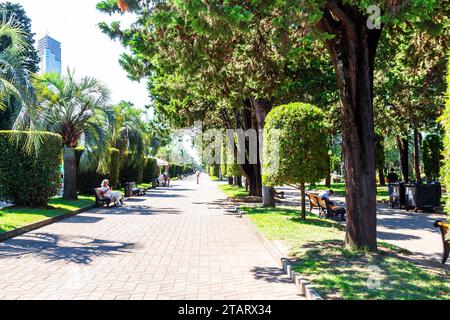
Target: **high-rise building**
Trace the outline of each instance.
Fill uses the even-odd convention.
[[[61,61],[61,43],[47,35],[38,41],[38,52],[40,59],[40,73],[56,73],[61,74],[61,70],[62,66]]]

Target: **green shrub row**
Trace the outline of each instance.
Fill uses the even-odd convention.
[[[180,165],[171,165],[169,169],[169,175],[172,177],[176,177],[182,175],[192,174],[194,171],[193,167],[192,166]]]
[[[60,187],[61,179],[59,170],[62,159],[62,140],[59,135],[47,132],[0,131],[0,198],[10,200],[17,206],[29,206],[33,207],[42,206],[46,206],[50,198],[56,195]],[[37,136],[43,142],[37,149],[27,152],[24,147],[28,141],[32,141]]]
[[[108,179],[111,187],[116,188],[120,186],[119,179],[120,159],[119,154],[119,150],[113,148],[109,149],[108,162],[105,168],[103,168],[104,173],[98,173],[97,170],[98,164],[87,170],[82,170],[80,166],[80,162],[81,156],[84,151],[84,147],[78,147],[74,150],[76,151],[77,167],[77,188],[78,192],[83,193],[92,193],[93,188],[99,187],[104,179]]]
[[[145,158],[144,161],[142,182],[147,183],[151,183],[153,180],[158,178],[160,174],[160,168],[157,164],[157,160],[153,158]]]

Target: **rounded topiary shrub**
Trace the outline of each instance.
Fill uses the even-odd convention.
[[[59,168],[62,161],[62,140],[59,135],[47,132],[2,131],[0,131],[0,198],[11,200],[17,206],[29,206],[33,207],[46,206],[50,198],[56,195],[60,187],[61,180]],[[38,135],[41,142],[38,148],[27,152],[25,148],[26,143]]]
[[[120,183],[123,184],[127,182],[133,182],[140,183],[142,182],[144,158],[136,159],[129,153],[126,153],[124,156],[123,161],[121,165],[120,172]]]

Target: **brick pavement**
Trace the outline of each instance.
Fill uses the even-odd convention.
[[[243,221],[225,210],[217,201],[224,196],[207,177],[203,177],[200,185],[196,185],[192,179],[173,183],[172,188],[152,190],[148,196],[131,199],[123,208],[98,209],[73,217],[7,241],[0,244],[0,299],[302,299],[295,285],[290,282],[264,247]]]

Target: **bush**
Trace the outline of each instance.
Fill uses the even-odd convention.
[[[123,161],[120,170],[120,183],[123,184],[126,182],[132,182],[141,183],[142,181],[144,169],[144,158],[136,159],[128,153],[125,153]]]
[[[302,193],[302,210],[304,216],[305,202],[305,183],[315,183],[326,177],[328,169],[328,131],[324,112],[315,106],[304,103],[292,103],[287,105],[276,107],[268,114],[264,131],[263,170],[263,184],[267,186],[290,184],[297,185]]]
[[[46,206],[50,198],[56,195],[60,187],[61,178],[59,169],[62,161],[62,141],[60,136],[56,134],[44,132],[2,131],[0,131],[0,198],[11,200],[16,206],[29,206],[33,207],[42,206]],[[30,152],[25,152],[23,148],[27,139],[38,134],[43,142],[37,150]]]
[[[119,186],[119,165],[120,167],[119,150],[112,148],[108,151],[110,152],[109,159],[110,160],[105,169],[105,173],[101,174],[97,172],[97,165],[91,169],[82,171],[80,168],[80,160],[81,156],[84,151],[84,147],[77,147],[75,150],[76,154],[77,166],[77,191],[81,193],[85,193],[90,194],[94,188],[99,187],[104,179],[109,179],[111,187],[115,188]]]
[[[160,169],[158,165],[157,164],[157,160],[153,158],[145,158],[144,161],[143,175],[142,182],[147,183],[151,183],[154,179],[158,178],[160,173]]]

